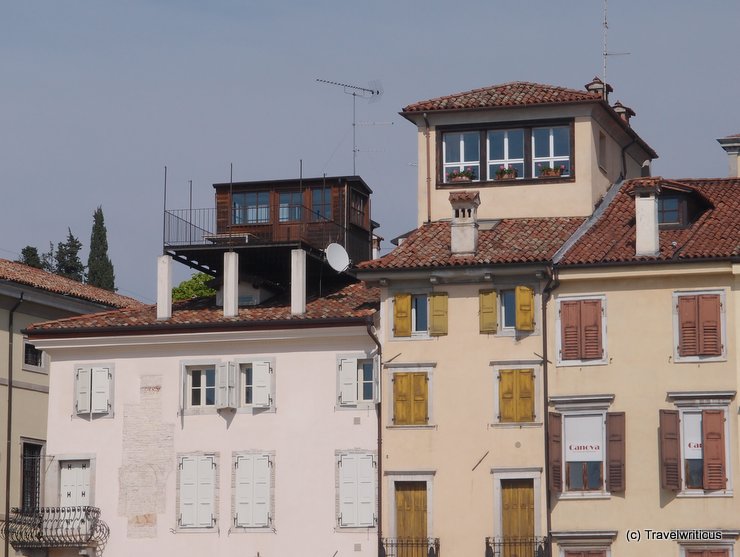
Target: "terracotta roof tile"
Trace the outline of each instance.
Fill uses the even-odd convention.
[[[222,308],[215,305],[215,297],[199,298],[173,304],[172,318],[165,320],[157,320],[155,304],[52,321],[34,325],[28,328],[30,335],[52,336],[56,334],[69,334],[75,330],[77,335],[82,330],[95,334],[95,329],[112,333],[137,330],[145,333],[182,328],[200,327],[219,328],[253,328],[262,324],[269,327],[269,322],[286,321],[285,328],[291,328],[291,322],[298,326],[314,321],[369,318],[376,312],[379,305],[379,291],[374,288],[366,288],[363,283],[356,283],[336,290],[323,296],[307,299],[306,314],[294,316],[291,312],[289,296],[283,295],[269,300],[258,306],[239,308],[239,316],[231,318],[224,317]]]
[[[716,179],[688,179],[666,180],[661,177],[644,178],[626,182],[596,223],[574,244],[560,261],[561,265],[584,264],[596,264],[647,261],[685,261],[701,259],[732,258],[740,257],[740,178]],[[630,194],[636,187],[662,185],[664,189],[672,189],[691,192],[704,200],[709,207],[686,229],[667,229],[659,231],[660,255],[655,257],[635,256],[635,220],[634,199]]]
[[[454,202],[461,201],[459,202],[473,201],[479,198],[479,192],[474,190],[469,191],[461,191],[451,192],[449,195],[449,201]]]
[[[382,258],[363,262],[357,267],[361,270],[389,270],[493,264],[509,264],[539,262],[548,261],[560,247],[573,233],[585,219],[580,217],[505,219],[495,222],[491,229],[479,229],[477,254],[470,256],[452,256],[450,246],[451,225],[449,221],[429,223],[411,233],[401,245]]]
[[[49,292],[92,302],[115,308],[138,307],[143,305],[140,301],[103,289],[85,284],[39,269],[4,259],[0,259],[0,279],[40,289]]]

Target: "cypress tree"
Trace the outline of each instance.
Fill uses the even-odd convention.
[[[33,267],[41,269],[43,268],[43,264],[37,248],[29,245],[22,249],[21,256],[18,260],[18,262]]]
[[[55,257],[56,262],[55,269],[56,274],[81,282],[84,280],[84,272],[85,268],[79,257],[79,251],[82,246],[81,242],[71,233],[71,229],[68,228],[68,236],[66,242],[60,242],[57,246]]]
[[[92,228],[90,244],[90,249],[87,266],[88,270],[87,282],[91,285],[106,289],[106,290],[115,291],[115,283],[114,268],[112,263],[108,256],[108,252],[107,231],[104,222],[103,208],[99,206],[95,211],[93,215],[94,220]]]

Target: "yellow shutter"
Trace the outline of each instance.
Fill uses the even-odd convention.
[[[411,337],[411,294],[405,293],[401,293],[394,296],[394,337]]]
[[[448,334],[448,295],[444,292],[436,292],[430,294],[430,312],[431,316],[429,330],[430,336],[439,336]]]
[[[515,396],[516,378],[516,370],[501,370],[499,373],[500,378],[499,383],[499,418],[500,422],[512,422],[516,421],[516,400]]]
[[[516,329],[523,331],[534,331],[534,293],[533,289],[525,286],[516,286],[515,291],[516,319]]]
[[[534,422],[534,374],[532,369],[513,369],[511,370],[499,370],[499,422]]]
[[[485,290],[479,292],[479,309],[480,331],[482,333],[497,333],[497,296],[495,290]]]
[[[424,372],[411,374],[413,395],[412,408],[412,419],[411,423],[415,425],[423,425],[427,424],[428,412],[428,389],[427,374]]]
[[[394,373],[393,378],[394,406],[394,425],[409,425],[411,421],[411,376],[409,373]]]
[[[530,369],[521,369],[517,371],[517,422],[530,422],[534,421],[534,372]]]

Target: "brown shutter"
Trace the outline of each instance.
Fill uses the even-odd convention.
[[[480,332],[483,333],[497,333],[497,316],[496,291],[492,290],[479,291],[479,310]]]
[[[680,491],[681,487],[681,478],[680,471],[681,467],[680,446],[679,419],[679,412],[675,410],[660,410],[659,421],[659,432],[661,475],[661,486],[665,489]]]
[[[559,413],[549,413],[548,418],[548,450],[549,456],[548,469],[549,477],[549,488],[552,493],[558,493],[562,492],[563,473],[562,458],[562,415]]]
[[[534,303],[534,290],[526,286],[516,286],[515,291],[515,304],[516,308],[515,323],[515,329],[523,331],[534,331],[534,316],[535,312]]]
[[[581,359],[599,359],[603,357],[602,338],[602,309],[601,300],[581,300],[581,332],[582,346]]]
[[[703,472],[703,481],[704,489],[711,490],[721,490],[726,488],[725,448],[724,431],[724,410],[703,410],[702,415],[702,438],[704,467]]]
[[[447,335],[448,331],[448,294],[445,292],[437,292],[429,294],[430,318],[429,332],[430,336],[438,336]]]
[[[394,373],[393,378],[394,404],[394,416],[393,420],[395,425],[409,425],[411,422],[411,378],[409,373]]]
[[[721,356],[722,352],[721,323],[721,307],[719,295],[700,295],[698,298],[698,325],[699,339],[698,346],[699,354],[705,356]]]
[[[685,357],[698,355],[698,349],[697,296],[678,296],[678,303],[679,341],[678,351],[680,356]]]
[[[607,489],[611,492],[623,492],[626,488],[625,465],[625,412],[606,413],[606,433],[607,445],[606,449],[607,469]]]
[[[576,360],[581,358],[580,315],[580,301],[563,301],[560,305],[561,333],[561,360]]]
[[[401,293],[394,296],[394,337],[411,337],[411,294],[405,293]]]
[[[411,423],[415,425],[425,425],[428,421],[428,378],[425,372],[411,374],[412,386],[412,398]]]

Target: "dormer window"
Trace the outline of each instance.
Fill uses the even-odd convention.
[[[662,196],[658,198],[658,219],[659,225],[672,226],[680,227],[686,224],[686,199],[676,196]]]

